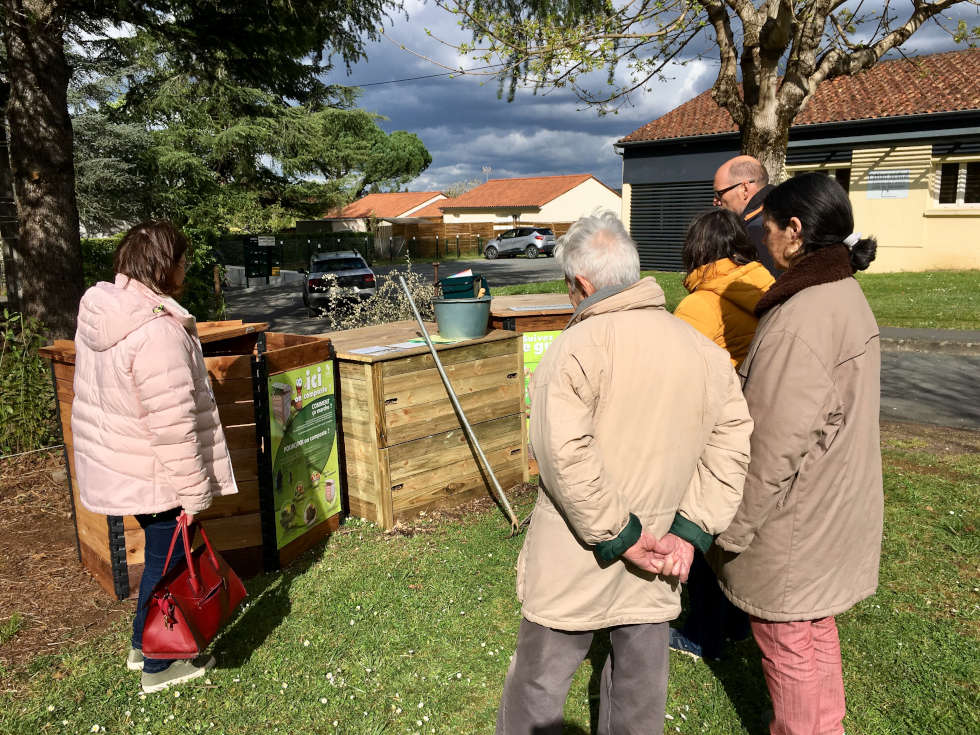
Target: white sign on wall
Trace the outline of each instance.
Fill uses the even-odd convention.
[[[867,199],[893,199],[908,198],[910,183],[910,169],[879,169],[869,171],[867,177],[868,184],[867,193]]]
[[[257,237],[257,245],[260,247],[275,247],[275,236],[265,236],[261,235]]]

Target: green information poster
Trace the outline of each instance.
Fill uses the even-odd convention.
[[[531,411],[529,395],[529,386],[530,378],[550,345],[562,331],[527,332],[523,334],[523,366],[525,391],[524,391],[527,420],[529,425]]]
[[[332,361],[326,361],[270,376],[268,385],[273,486],[275,499],[277,548],[282,548],[341,510],[339,470],[336,433],[336,405]]]

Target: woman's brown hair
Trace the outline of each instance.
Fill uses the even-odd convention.
[[[729,258],[737,265],[742,266],[757,259],[756,249],[751,241],[741,218],[728,210],[721,208],[715,208],[697,217],[689,226],[682,251],[682,260],[685,271],[689,273],[702,266],[724,258]]]
[[[114,270],[118,273],[139,281],[158,293],[171,296],[178,292],[179,286],[174,280],[179,263],[189,247],[189,240],[168,220],[148,220],[133,226],[125,235],[119,244],[114,256]]]

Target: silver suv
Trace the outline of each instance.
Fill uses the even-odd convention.
[[[555,238],[551,229],[542,227],[518,227],[503,232],[497,237],[489,241],[484,249],[484,258],[489,259],[494,259],[500,256],[507,257],[514,257],[522,253],[529,258],[536,258],[539,254],[552,255],[555,245]]]
[[[303,303],[312,312],[329,307],[331,299],[330,289],[332,285],[331,281],[336,280],[336,286],[344,290],[348,295],[366,299],[376,294],[376,275],[361,255],[355,251],[340,251],[316,254],[311,259],[310,269],[303,281]]]

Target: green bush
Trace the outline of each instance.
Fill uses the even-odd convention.
[[[38,355],[38,349],[47,342],[46,332],[37,320],[4,310],[0,323],[0,442],[0,454],[10,454],[28,451],[54,445],[60,442],[53,388],[48,362]]]
[[[218,264],[214,254],[211,233],[204,231],[184,229],[192,244],[188,256],[188,265],[183,292],[178,301],[199,320],[221,319],[225,311],[223,296],[215,295],[213,269]],[[99,281],[112,281],[114,277],[113,257],[122,235],[108,238],[82,238],[83,270],[86,286],[90,286]]]

